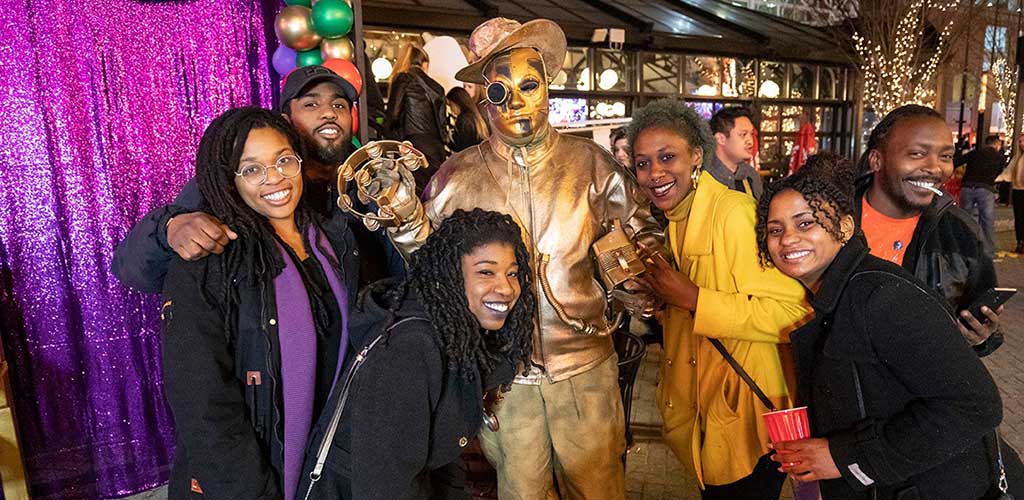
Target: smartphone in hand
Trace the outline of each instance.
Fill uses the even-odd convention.
[[[983,323],[988,323],[987,316],[981,312],[982,306],[987,307],[994,312],[1002,305],[1008,301],[1018,290],[1014,288],[992,288],[986,292],[972,303],[966,310],[972,314],[977,320]],[[966,325],[964,318],[957,318]]]

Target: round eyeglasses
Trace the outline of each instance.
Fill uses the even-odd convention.
[[[297,155],[283,155],[277,159],[276,163],[271,167],[255,162],[247,162],[240,166],[239,170],[235,172],[236,176],[240,177],[249,184],[255,186],[262,185],[267,181],[268,169],[273,167],[284,178],[292,178],[300,174],[302,161]]]

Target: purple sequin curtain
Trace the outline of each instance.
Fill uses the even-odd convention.
[[[91,499],[124,496],[165,482],[173,451],[173,424],[162,391],[157,298],[126,290],[109,272],[113,250],[132,225],[151,208],[169,202],[193,172],[192,160],[202,131],[215,116],[234,105],[270,105],[272,90],[266,44],[273,41],[272,20],[278,3],[255,0],[180,0],[164,2],[123,0],[5,0],[0,17],[0,291],[0,333],[10,363],[15,404],[33,497],[45,499]]]

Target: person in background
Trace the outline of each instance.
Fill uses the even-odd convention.
[[[1013,208],[1016,243],[1014,252],[1019,254],[1024,253],[1024,133],[1018,137],[1017,150],[1010,163],[1009,174],[1012,185],[1011,200]]]
[[[611,150],[612,154],[618,162],[629,170],[633,170],[631,162],[631,157],[628,139],[626,136],[626,127],[620,127],[612,131],[610,137]]]
[[[1001,498],[991,466],[995,465],[994,432],[1002,417],[1000,394],[985,367],[960,337],[956,321],[938,297],[921,286],[919,281],[900,266],[870,255],[864,237],[854,228],[853,164],[836,155],[827,153],[811,157],[799,173],[769,185],[758,206],[758,251],[763,262],[800,281],[812,295],[815,319],[792,334],[801,406],[807,406],[813,438],[773,443],[775,461],[796,481],[818,481],[823,500],[908,499],[950,500]],[[1020,462],[1013,450],[1003,444],[1002,459],[1008,472],[1020,470]],[[1010,487],[1021,489],[1020,482],[1011,476]]]
[[[1004,169],[1006,159],[1001,150],[1002,146],[1002,139],[997,135],[990,135],[986,138],[984,146],[971,151],[955,161],[954,166],[967,165],[961,181],[961,207],[975,217],[981,230],[989,255],[993,255],[995,250],[995,243],[993,233],[994,213],[996,197],[995,180]]]
[[[870,134],[866,150],[859,164],[867,167],[869,173],[858,180],[853,218],[865,235],[872,255],[900,265],[946,299],[948,308],[964,320],[960,325],[961,334],[980,356],[988,355],[1002,344],[1003,336],[998,331],[1000,308],[998,312],[982,307],[984,318],[976,318],[965,309],[998,283],[991,258],[979,236],[978,225],[943,192],[935,192],[952,173],[954,152],[952,137],[943,117],[933,109],[917,105],[906,105],[892,111],[877,124]]]
[[[749,163],[754,155],[754,126],[750,110],[744,107],[736,106],[732,107],[724,107],[714,114],[710,121],[711,131],[715,139],[716,149],[707,168],[712,177],[730,189],[748,193],[756,200],[763,190],[763,182],[758,172]]]
[[[800,126],[796,141],[792,149],[789,170],[789,175],[796,173],[803,165],[808,157],[817,152],[817,143],[814,120],[814,113],[813,108],[805,107],[800,116]]]
[[[332,438],[324,472],[311,491],[306,483],[299,490],[310,491],[309,498],[320,500],[470,500],[463,488],[458,456],[486,420],[499,429],[508,422],[493,419],[490,404],[506,390],[516,374],[529,370],[536,304],[527,251],[516,223],[508,215],[478,210],[455,212],[429,237],[423,247],[414,254],[405,283],[383,281],[362,291],[350,330],[350,353],[360,352],[359,359],[348,359],[344,373],[352,382],[343,408],[323,416],[312,437],[304,477],[309,477],[325,439]],[[333,418],[339,418],[334,436],[327,433]]]
[[[451,108],[456,116],[454,128],[452,135],[452,152],[458,152],[478,144],[488,137],[490,132],[486,121],[481,114],[479,109],[468,92],[463,87],[453,87],[448,93],[447,97]]]
[[[350,107],[359,96],[351,84],[327,68],[320,66],[307,66],[293,71],[285,79],[281,94],[280,111],[299,135],[305,155],[303,159],[304,191],[308,206],[322,217],[326,226],[349,226],[356,235],[360,268],[358,280],[361,285],[391,276],[400,277],[404,275],[405,263],[385,235],[368,231],[360,222],[337,207],[336,169],[353,151]],[[212,254],[221,254],[237,237],[236,231],[202,208],[205,202],[193,178],[183,188],[171,204],[153,209],[134,225],[115,250],[112,266],[113,273],[124,285],[143,292],[156,293],[162,291],[169,262],[176,255],[186,260],[200,260]]]
[[[429,59],[425,51],[411,44],[407,44],[402,50],[391,75],[390,87],[385,124],[390,139],[409,141],[426,156],[430,167],[417,169],[413,174],[416,180],[418,194],[422,192],[427,183],[446,158],[445,147],[447,125],[448,121],[444,88],[427,74]]]
[[[346,225],[326,225],[305,203],[300,141],[294,129],[279,113],[255,107],[231,109],[213,121],[203,135],[196,157],[196,179],[206,212],[234,230],[237,238],[219,254],[193,261],[174,256],[164,281],[161,333],[165,390],[176,428],[176,445],[169,499],[201,498],[295,499],[311,428],[326,405],[347,345],[348,298],[355,294],[357,268],[353,236]]]
[[[651,260],[640,281],[652,289],[667,306],[663,317],[665,353],[656,398],[664,423],[664,439],[684,466],[695,471],[704,500],[777,500],[785,478],[768,458],[768,433],[760,414],[770,410],[718,348],[724,349],[777,408],[789,408],[790,398],[778,347],[808,314],[801,284],[773,269],[762,269],[757,257],[754,224],[755,200],[749,195],[726,188],[701,167],[715,146],[706,123],[691,108],[679,100],[665,99],[650,103],[635,113],[627,131],[638,181],[650,199],[669,216],[668,241],[674,265],[657,252],[645,251]]]

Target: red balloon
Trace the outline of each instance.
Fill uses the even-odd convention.
[[[359,94],[362,90],[362,79],[358,71],[353,63],[343,59],[334,58],[324,60],[321,65],[331,70],[353,85]]]

